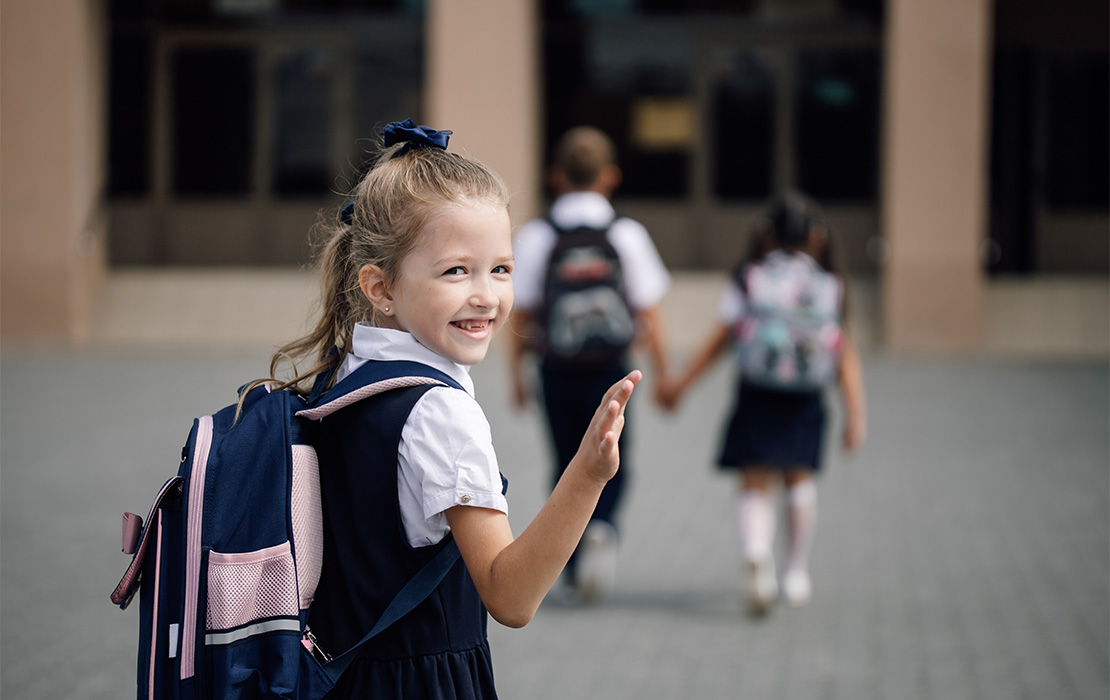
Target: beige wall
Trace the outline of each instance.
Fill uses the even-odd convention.
[[[975,349],[981,344],[983,276],[979,250],[986,233],[987,111],[989,96],[990,0],[889,0],[887,13],[882,220],[889,254],[882,275],[884,342],[892,350],[963,351]]]
[[[425,103],[429,126],[452,129],[451,149],[465,152],[492,167],[504,177],[514,193],[511,206],[513,225],[517,227],[540,212],[541,122],[539,111],[539,45],[536,2],[515,0],[486,0],[482,2],[461,2],[450,0],[432,0],[428,6],[427,76]]]
[[[104,176],[105,15],[100,0],[59,0],[48,4],[31,0],[4,0],[0,8],[0,241],[0,334],[28,339],[80,339],[86,332],[91,304],[104,269],[105,225],[102,202]]]

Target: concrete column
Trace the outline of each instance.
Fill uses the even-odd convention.
[[[0,10],[0,179],[0,334],[6,340],[77,340],[86,333],[95,291],[105,269],[105,218],[102,203],[105,174],[104,100],[106,77],[105,9],[102,0],[59,0],[47,4],[33,0],[4,0]]]
[[[886,37],[884,181],[882,199],[882,224],[888,255],[882,275],[884,343],[895,351],[957,352],[975,349],[980,345],[984,275],[979,253],[987,223],[989,74],[991,0],[888,0]]]
[[[538,10],[534,0],[486,0],[477,3],[458,0],[432,0],[428,3],[427,62],[425,97],[427,125],[435,127],[454,130],[450,148],[467,154],[489,165],[505,178],[514,194],[511,209],[514,227],[539,214],[541,189],[542,149],[538,88],[540,84]]]

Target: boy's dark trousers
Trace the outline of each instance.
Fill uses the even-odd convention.
[[[580,447],[584,435],[606,391],[628,373],[623,362],[594,369],[570,368],[557,368],[541,363],[540,372],[544,404],[556,460],[552,483],[553,488]],[[626,447],[629,443],[629,407],[625,411],[626,423],[620,439],[621,467],[604,489],[593,514],[593,519],[605,521],[616,528],[615,517],[627,476],[629,462]]]

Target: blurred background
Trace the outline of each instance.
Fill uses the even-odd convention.
[[[2,337],[7,341],[52,339],[83,344],[111,332],[103,306],[175,292],[174,279],[247,279],[299,268],[310,258],[306,234],[320,209],[342,201],[385,122],[406,117],[455,132],[452,144],[495,166],[514,188],[514,224],[542,213],[549,199],[542,180],[550,143],[569,127],[588,122],[609,131],[618,144],[626,179],[616,201],[621,212],[645,221],[669,267],[693,289],[737,262],[760,206],[784,187],[801,189],[823,203],[856,295],[860,343],[910,353],[990,352],[1105,357],[1110,344],[1108,300],[1110,179],[1108,9],[1102,0],[579,0],[442,2],[426,0],[4,0],[2,7]],[[137,319],[138,302],[121,310]]]
[[[135,610],[120,613],[107,598],[129,559],[118,553],[120,511],[143,509],[175,465],[191,420],[231,401],[234,387],[265,372],[269,352],[301,331],[316,298],[307,234],[321,211],[342,204],[386,122],[406,118],[455,132],[450,144],[497,168],[513,188],[513,225],[543,214],[551,198],[543,183],[550,145],[570,126],[594,123],[615,138],[625,176],[615,206],[645,223],[675,279],[664,303],[675,364],[682,365],[712,325],[716,299],[766,200],[785,187],[803,190],[823,204],[849,284],[850,330],[861,347],[871,415],[869,444],[856,456],[829,449],[812,604],[759,624],[742,615],[730,482],[711,467],[732,389],[724,362],[676,414],[664,414],[644,398],[630,459],[635,480],[624,512],[619,589],[603,607],[579,609],[547,604],[525,630],[489,629],[503,698],[841,698],[885,700],[1106,699],[1110,680],[1110,14],[1106,0],[186,0],[0,0],[0,692],[6,699],[121,698],[134,692]],[[545,436],[537,415],[512,408],[501,347],[473,371],[511,489],[513,531],[521,532],[548,494]]]

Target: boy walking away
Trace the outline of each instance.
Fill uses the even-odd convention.
[[[547,217],[530,222],[520,229],[513,246],[516,267],[513,276],[515,301],[511,361],[514,402],[519,409],[527,406],[532,394],[526,378],[524,355],[535,353],[539,361],[539,382],[555,460],[552,484],[556,483],[576,452],[597,405],[596,395],[627,374],[628,352],[635,343],[644,343],[658,378],[665,369],[663,320],[660,305],[671,279],[646,229],[638,221],[618,216],[609,200],[622,182],[614,145],[607,135],[595,128],[584,126],[571,129],[556,144],[547,180],[556,197]],[[630,468],[625,440],[629,430],[626,423],[621,445],[624,457],[621,470],[605,487],[582,541],[567,569],[581,602],[589,602],[611,591],[615,581],[617,537],[616,516]]]

